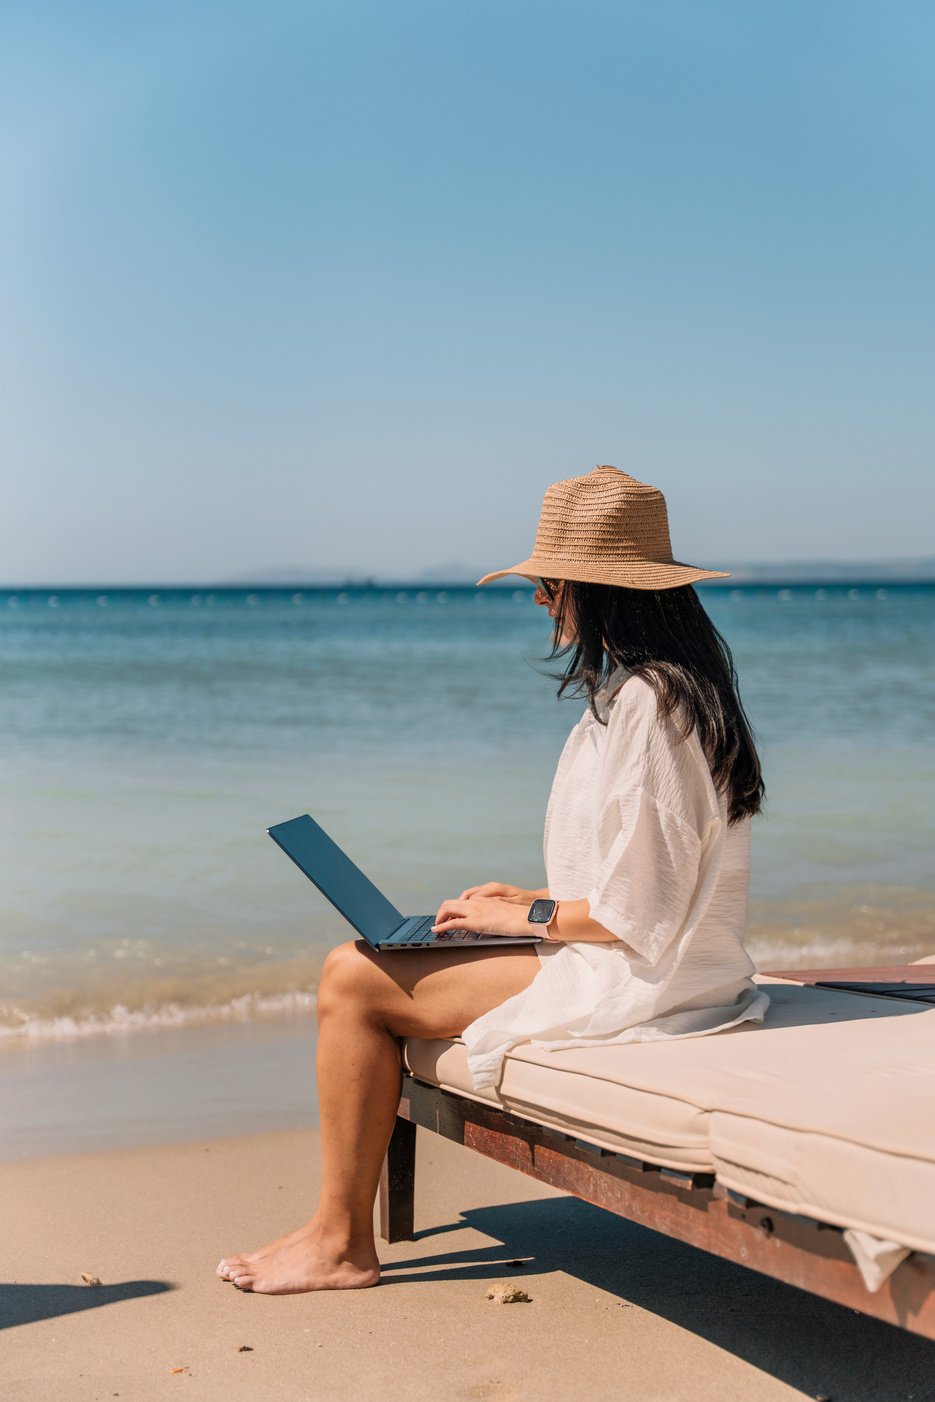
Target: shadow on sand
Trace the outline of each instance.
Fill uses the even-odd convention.
[[[574,1198],[558,1198],[467,1210],[459,1222],[416,1234],[416,1241],[425,1241],[468,1226],[502,1244],[384,1263],[384,1284],[451,1279],[518,1280],[531,1273],[564,1272],[617,1297],[623,1323],[626,1308],[634,1305],[667,1319],[804,1393],[806,1397],[829,1396],[840,1402],[933,1402],[935,1398],[935,1343],[777,1281],[617,1217]]]
[[[163,1293],[177,1288],[169,1282],[152,1280],[136,1280],[101,1286],[44,1284],[0,1283],[0,1328],[7,1328],[86,1310],[125,1300]]]

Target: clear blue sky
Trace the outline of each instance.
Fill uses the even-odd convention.
[[[4,582],[200,581],[278,565],[406,573],[449,560],[491,569],[526,555],[547,483],[610,461],[667,492],[676,554],[698,563],[935,554],[933,174],[935,8],[928,1],[590,0],[300,0],[5,3],[0,11],[0,142],[5,200],[0,232],[0,380],[4,493],[0,542]]]

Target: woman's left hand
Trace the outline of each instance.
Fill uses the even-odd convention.
[[[529,935],[533,931],[526,917],[528,909],[526,905],[519,906],[510,899],[477,895],[467,899],[454,899],[443,901],[437,913],[433,930],[440,932],[452,930],[463,930],[507,936]]]

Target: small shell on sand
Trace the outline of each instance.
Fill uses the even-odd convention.
[[[531,1302],[528,1293],[517,1285],[510,1283],[506,1283],[490,1287],[487,1292],[486,1298],[501,1304],[523,1302]]]
[[[100,1287],[102,1283],[101,1279],[95,1275],[82,1272],[81,1277],[82,1282],[87,1286],[92,1287]]]

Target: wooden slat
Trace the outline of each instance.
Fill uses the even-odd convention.
[[[935,1257],[912,1254],[874,1295],[867,1291],[838,1228],[734,1198],[711,1181],[711,1174],[686,1176],[681,1182],[673,1171],[648,1173],[626,1156],[596,1153],[561,1134],[406,1076],[399,1113],[412,1121],[547,1184],[655,1230],[821,1296],[935,1340]]]

